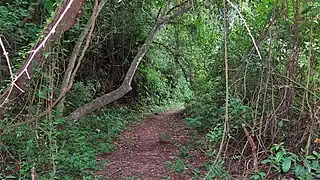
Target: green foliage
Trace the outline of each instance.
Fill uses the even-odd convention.
[[[158,72],[156,72],[156,70],[149,67],[145,67],[147,68],[143,68],[140,70],[144,77],[146,85],[144,88],[147,96],[148,97],[153,100],[157,100],[159,102],[163,101],[168,98],[169,94],[168,93],[167,88],[169,88],[166,82],[166,79]]]
[[[319,164],[320,158],[320,154],[315,151],[313,151],[311,155],[309,155],[299,156],[293,153],[289,152],[284,148],[283,143],[279,143],[281,144],[276,144],[270,149],[271,155],[266,159],[261,162],[264,164],[270,164],[273,168],[275,170],[278,172],[283,173],[293,173],[297,179],[316,179],[320,177],[320,168]]]
[[[93,99],[94,93],[95,92],[93,84],[89,82],[85,84],[82,82],[76,82],[73,86],[69,93],[66,96],[67,107],[67,111],[71,109],[72,108],[79,107],[83,105]]]
[[[56,178],[60,179],[81,178],[91,178],[95,177],[95,171],[98,167],[98,163],[96,160],[96,154],[103,152],[111,152],[114,148],[112,143],[119,133],[128,123],[132,123],[136,121],[139,113],[124,107],[119,109],[106,109],[99,115],[91,115],[80,121],[74,123],[52,117],[49,119],[41,119],[41,123],[32,125],[32,131],[30,131],[30,126],[26,125],[19,127],[13,131],[7,131],[0,136],[0,140],[4,145],[0,150],[0,152],[4,151],[8,151],[15,157],[19,157],[20,170],[17,172],[4,171],[0,173],[2,177],[13,175],[22,179],[30,179],[30,171],[34,166],[40,177],[45,179]],[[14,165],[7,164],[7,169],[10,168],[14,169]]]
[[[229,174],[228,173],[225,169],[223,165],[223,163],[224,162],[220,161],[215,165],[210,163],[209,162],[204,165],[206,169],[207,172],[204,179],[206,180],[215,179],[213,178],[224,179],[228,179]]]
[[[0,152],[8,157],[6,171],[0,164],[0,178],[12,178],[29,179],[31,168],[35,168],[39,176],[45,179],[56,178],[62,179],[89,178],[97,167],[95,156],[97,152],[109,152],[113,150],[112,141],[120,130],[133,121],[142,109],[149,111],[157,111],[161,105],[187,102],[187,112],[190,116],[185,119],[186,124],[196,129],[204,135],[202,142],[208,161],[205,166],[207,173],[207,179],[228,177],[221,161],[215,166],[211,161],[216,154],[216,147],[223,137],[223,122],[225,118],[225,91],[223,25],[222,3],[203,0],[194,3],[191,11],[184,16],[173,21],[161,30],[143,61],[133,82],[134,90],[129,98],[140,111],[135,113],[133,109],[124,108],[101,110],[102,114],[88,116],[80,122],[71,123],[51,115],[32,123],[10,131],[6,129],[0,138]],[[270,127],[275,127],[277,134],[275,141],[283,134],[293,136],[285,131],[295,126],[305,125],[315,132],[314,120],[309,117],[310,112],[317,112],[313,106],[318,100],[316,89],[319,85],[320,67],[316,59],[319,55],[319,2],[276,3],[271,0],[241,1],[236,5],[246,22],[261,54],[262,60],[257,55],[246,27],[235,9],[228,6],[228,52],[229,110],[228,135],[235,140],[243,134],[241,123],[261,126],[252,128],[253,132],[263,130],[267,138]],[[110,1],[102,11],[98,19],[90,47],[81,66],[72,89],[67,95],[65,114],[101,95],[112,90],[120,85],[131,62],[144,40],[157,15],[158,9],[164,5],[166,1],[135,1]],[[29,48],[34,45],[46,20],[50,19],[55,8],[61,0],[5,0],[0,7],[0,34],[4,36],[14,71],[21,67],[21,61],[29,55]],[[285,149],[282,144],[277,144],[271,150],[271,155],[263,162],[271,165],[273,169],[279,173],[291,173],[301,179],[319,178],[319,155],[316,151],[310,155],[300,156]],[[83,9],[83,17],[79,19],[75,27],[66,33],[61,40],[61,51],[44,53],[45,58],[52,58],[48,55],[55,54],[56,58],[55,77],[61,77],[69,55],[82,28],[87,23],[92,11],[93,1],[87,1]],[[21,117],[13,119],[16,113],[6,114],[6,118],[0,126],[6,128],[13,122],[20,121],[46,108],[48,99],[47,95],[51,88],[46,87],[42,89],[35,89],[34,95],[39,101],[28,104],[25,110],[21,111]],[[179,157],[169,164],[171,169],[183,174],[187,166],[181,158],[189,157],[189,147],[181,146],[179,150]],[[6,64],[1,61],[0,87],[1,91],[8,82],[9,76],[5,70]],[[299,51],[291,73],[288,65],[297,50]],[[250,179],[263,179],[266,175],[262,172],[255,172]],[[33,76],[33,82],[42,81],[42,76]],[[274,124],[273,119],[266,116],[283,119]],[[171,138],[164,135],[158,138],[166,141]],[[287,93],[288,87],[294,88],[295,93]],[[283,104],[289,104],[287,115]],[[286,79],[279,76],[293,74]],[[22,97],[21,101],[29,102],[28,98]],[[199,175],[198,170],[194,168],[194,174]],[[292,104],[285,101],[292,98]],[[56,92],[60,87],[52,87]],[[54,84],[59,84],[58,80],[54,80]],[[34,70],[41,75],[42,71]],[[275,19],[275,24],[269,23]],[[30,90],[36,86],[32,84]]]
[[[255,172],[250,176],[250,180],[264,180],[265,179],[266,173],[264,172]]]
[[[168,169],[176,172],[180,175],[184,174],[185,170],[187,170],[189,165],[187,164],[185,164],[184,160],[180,158],[176,157],[173,161],[170,161],[166,163],[166,166]]]
[[[202,97],[193,100],[188,106],[188,110],[194,117],[185,118],[186,123],[191,126],[195,128],[201,132],[208,132],[211,130],[216,130],[222,123],[224,121],[225,105],[220,97],[216,97],[215,98],[213,94],[210,98],[209,94],[198,95]],[[229,98],[229,120],[231,131],[237,133],[241,127],[241,123],[247,122],[251,122],[253,117],[250,108],[242,103],[239,99]]]
[[[147,63],[143,63],[139,71],[139,75],[141,76],[143,80],[142,85],[144,94],[142,94],[145,98],[146,103],[153,103],[159,105],[172,102],[182,102],[191,98],[192,96],[192,92],[189,87],[188,82],[182,74],[181,70],[176,64],[172,62],[171,57],[163,53],[161,49],[154,49],[152,48],[148,54],[148,61],[152,61]]]
[[[205,86],[203,83],[203,87],[202,92],[196,93],[193,99],[188,103],[187,110],[191,115],[191,118],[186,119],[187,123],[192,126],[194,126],[201,132],[205,132],[214,127],[217,123],[221,123],[221,118],[223,114],[222,110],[218,111],[224,103],[223,102],[223,92],[218,89],[222,89],[222,85],[219,79],[215,80],[217,81],[209,81]],[[214,89],[215,91],[212,90]]]
[[[16,3],[12,2],[6,6],[0,6],[0,31],[2,35],[6,38],[7,42],[9,42],[12,46],[11,42],[21,46],[25,46],[37,38],[40,31],[40,29],[38,25],[34,23],[26,23],[24,28],[18,28],[22,19],[26,18],[29,16],[28,9],[28,4],[27,2],[19,1],[14,2]]]
[[[194,117],[194,118],[192,117],[188,117],[184,119],[187,125],[194,128],[201,128],[199,127],[203,126],[201,121],[202,117]]]
[[[206,133],[205,138],[210,144],[216,145],[222,138],[223,128],[222,124],[217,124],[213,129]]]
[[[175,145],[178,147],[179,147],[178,157],[183,159],[186,158],[192,158],[190,154],[190,150],[194,147],[192,147],[193,145],[188,143],[186,146],[178,144]]]

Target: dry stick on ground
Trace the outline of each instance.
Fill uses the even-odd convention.
[[[69,115],[67,119],[77,120],[98,109],[99,109],[112,102],[119,99],[132,90],[131,83],[136,71],[142,59],[148,50],[156,34],[161,27],[172,20],[181,15],[191,8],[191,3],[183,3],[183,5],[177,9],[176,7],[172,8],[175,11],[169,10],[170,0],[168,0],[165,8],[160,14],[156,21],[155,25],[154,25],[149,33],[147,38],[135,57],[128,70],[125,77],[123,82],[119,88],[96,99],[88,103],[83,106],[78,108]],[[172,11],[172,15],[170,17],[167,13]]]

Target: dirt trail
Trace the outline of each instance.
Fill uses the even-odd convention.
[[[105,160],[108,162],[101,172],[97,173],[104,179],[122,179],[130,177],[135,179],[152,180],[161,179],[165,177],[169,179],[188,179],[187,172],[183,177],[179,176],[174,172],[167,169],[165,165],[167,161],[172,161],[177,155],[179,151],[177,144],[184,145],[189,139],[192,131],[184,124],[182,116],[181,110],[174,110],[153,116],[146,119],[136,126],[122,133],[118,141],[115,141],[116,149],[113,153],[103,156],[98,157],[100,161]],[[199,166],[201,159],[199,152],[193,151],[189,151],[192,157],[188,161],[189,164],[195,167]]]

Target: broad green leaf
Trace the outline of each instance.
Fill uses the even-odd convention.
[[[287,157],[283,159],[282,167],[282,171],[285,173],[289,171],[291,167],[291,158]]]
[[[284,151],[280,151],[279,153],[278,151],[275,158],[276,162],[280,162],[283,157],[284,153]]]
[[[311,165],[312,169],[316,170],[320,170],[319,163],[317,160],[313,160]]]
[[[294,172],[296,177],[301,176],[305,174],[306,174],[306,171],[304,167],[303,169],[303,167],[299,165],[294,168]]]
[[[266,175],[266,173],[264,172],[259,172],[259,174],[261,177],[265,177]]]
[[[266,159],[261,162],[263,164],[267,164],[272,162],[270,159]]]
[[[260,179],[260,175],[256,174],[254,175],[253,175],[249,178],[252,179],[256,180]]]

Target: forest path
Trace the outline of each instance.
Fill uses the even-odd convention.
[[[122,133],[119,138],[115,143],[116,148],[115,151],[110,154],[104,156],[100,156],[97,158],[101,161],[105,160],[107,163],[98,174],[104,179],[113,179],[117,180],[126,178],[131,179],[155,180],[160,179],[190,179],[190,173],[186,169],[183,176],[179,176],[173,171],[169,171],[165,164],[169,161],[173,161],[179,154],[179,147],[186,145],[194,133],[183,123],[182,109],[178,109],[155,115],[147,118],[137,125]],[[199,167],[204,156],[197,150],[191,150],[187,152],[191,158],[187,158],[185,161],[192,167]]]

